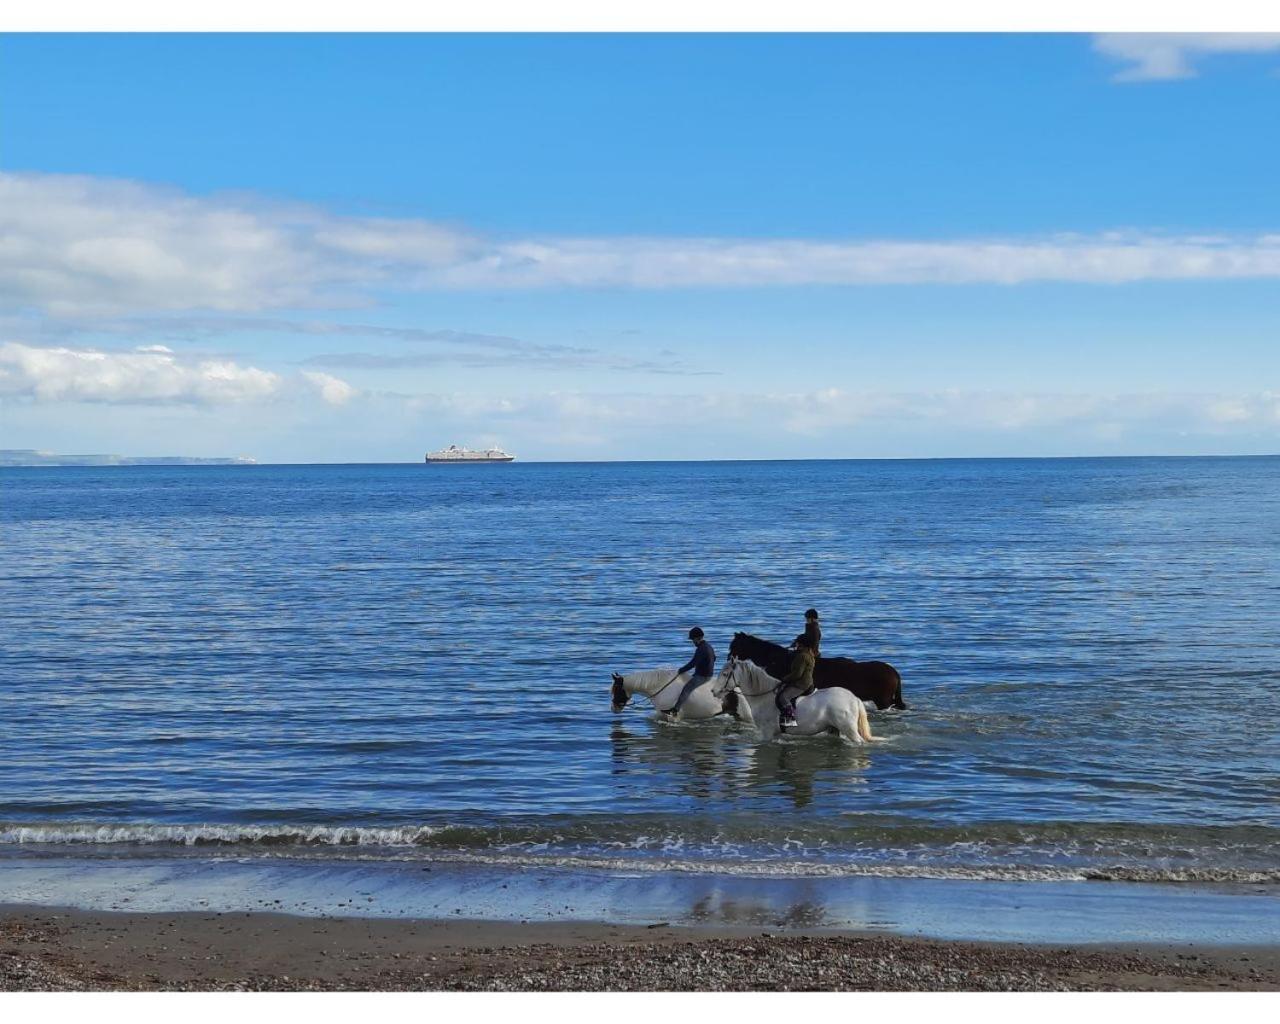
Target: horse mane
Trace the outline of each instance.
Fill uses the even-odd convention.
[[[744,632],[735,632],[734,637],[735,642],[740,639],[756,645],[758,651],[762,647],[769,656],[774,657],[784,655],[789,656],[791,652],[788,647]],[[860,664],[856,659],[838,656],[818,656],[816,660],[816,666],[825,663],[837,662],[849,665]]]
[[[663,685],[669,682],[676,674],[676,668],[672,666],[624,673],[620,674],[623,680],[631,683],[633,692],[647,695],[651,695]],[[680,678],[688,679],[687,675]]]
[[[762,667],[747,659],[739,659],[737,665],[746,674],[748,683],[762,683],[768,687],[765,692],[748,694],[743,690],[743,695],[749,698],[754,697],[762,697],[772,692],[774,687],[778,684],[778,680],[772,676]]]
[[[742,632],[737,632],[733,635],[735,641],[740,639],[768,648],[775,653],[785,653],[787,648],[784,646],[748,633]]]

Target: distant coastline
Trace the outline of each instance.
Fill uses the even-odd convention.
[[[0,450],[0,467],[58,467],[81,466],[89,467],[118,466],[229,465],[257,465],[256,460],[248,457],[216,458],[207,458],[184,456],[162,456],[136,457],[107,454],[62,455],[43,450],[21,449],[17,450]]]
[[[686,458],[628,459],[520,459],[522,465],[605,465],[761,463],[820,463],[843,462],[878,463],[1001,462],[1188,460],[1280,460],[1280,452],[1263,453],[1127,454],[923,456],[859,456],[690,459]],[[296,462],[260,461],[251,457],[208,458],[184,456],[159,456],[139,457],[108,454],[62,455],[44,450],[0,450],[0,468],[61,467],[245,465],[264,466],[348,467],[355,466],[422,466],[419,460]]]

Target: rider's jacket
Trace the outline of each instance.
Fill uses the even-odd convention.
[[[714,649],[710,643],[704,638],[697,643],[692,659],[677,671],[680,675],[693,669],[693,676],[708,677],[713,676],[716,657]]]
[[[791,663],[790,669],[781,681],[785,685],[793,686],[803,694],[814,688],[813,672],[815,664],[815,659],[812,653],[802,648],[796,651]]]

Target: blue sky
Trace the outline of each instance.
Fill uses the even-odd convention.
[[[266,461],[404,461],[444,443],[502,443],[525,458],[833,457],[1254,452],[1280,451],[1280,377],[1276,352],[1280,266],[1280,39],[1266,36],[899,35],[789,36],[8,36],[0,39],[0,220],[10,241],[0,252],[0,446],[154,454],[250,454]]]

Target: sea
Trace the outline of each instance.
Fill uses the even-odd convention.
[[[107,857],[115,864],[190,857],[262,867],[280,861],[592,871],[639,880],[662,873],[739,879],[834,878],[1151,883],[1245,888],[1275,905],[1280,877],[1280,457],[1053,459],[56,468],[0,469],[0,858]],[[821,611],[824,654],[890,662],[900,671],[908,710],[869,711],[876,743],[858,746],[834,736],[766,742],[730,719],[670,725],[642,700],[611,710],[610,673],[679,665],[691,655],[686,631],[701,625],[723,661],[735,630],[789,642],[811,606]]]

